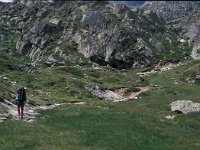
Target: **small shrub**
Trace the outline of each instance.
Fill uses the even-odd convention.
[[[70,83],[76,87],[83,88],[84,88],[85,84],[85,83],[80,80],[71,80]]]
[[[73,28],[74,31],[79,31],[81,26],[81,19],[83,18],[80,17],[76,17],[74,21]]]
[[[30,100],[29,99],[28,104],[32,105],[36,105],[36,102],[34,100]]]
[[[176,95],[177,94],[176,91],[175,91],[172,89],[169,88],[171,87],[165,89],[165,93],[171,95]]]
[[[58,70],[63,71],[67,73],[69,73],[75,76],[77,76],[83,78],[84,76],[83,72],[81,72],[83,71],[77,68],[71,67],[61,67],[63,68],[59,68]]]
[[[151,94],[148,92],[144,92],[140,94],[140,96],[145,97],[145,96],[149,96]]]
[[[127,92],[136,92],[140,91],[140,88],[135,87],[131,87],[127,89]]]

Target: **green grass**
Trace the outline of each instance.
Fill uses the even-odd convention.
[[[130,149],[143,150],[147,149],[154,150],[185,150],[192,149],[196,150],[200,149],[200,113],[192,113],[187,115],[179,114],[170,111],[170,103],[176,100],[183,100],[187,99],[200,103],[200,89],[199,84],[191,82],[195,79],[196,74],[195,70],[199,65],[198,61],[189,63],[185,65],[169,71],[152,75],[142,78],[135,74],[145,68],[140,68],[124,70],[118,70],[107,67],[103,67],[97,70],[91,68],[92,64],[77,51],[77,44],[73,43],[62,43],[57,46],[57,40],[62,36],[61,32],[49,34],[48,41],[53,40],[44,51],[44,58],[39,70],[34,73],[28,73],[22,70],[19,70],[18,65],[25,64],[31,61],[16,53],[16,43],[21,34],[14,32],[16,25],[13,21],[3,41],[0,41],[0,48],[10,48],[12,53],[11,55],[0,53],[0,102],[4,98],[14,100],[16,93],[16,89],[24,85],[28,87],[28,102],[33,105],[38,104],[46,104],[62,102],[79,101],[86,101],[87,105],[67,105],[50,110],[42,111],[40,115],[35,122],[29,123],[22,121],[8,120],[0,124],[0,149],[4,150],[31,149],[35,150],[92,149],[119,150]],[[127,92],[134,92],[138,90],[136,87],[148,85],[160,85],[160,88],[150,86],[150,90],[140,95],[141,99],[124,102],[116,103],[101,100],[93,96],[85,87],[97,86],[103,90],[107,89],[112,90],[122,88],[128,88]],[[178,42],[170,44],[164,35],[156,38],[162,42],[166,50],[159,56],[155,55],[155,62],[160,59],[167,61],[178,61],[188,59],[192,49],[186,44]],[[66,57],[65,66],[48,68],[44,63],[47,58],[54,52],[55,47],[59,47],[62,52]],[[126,34],[129,31],[123,25],[120,18],[108,12],[107,17],[114,22],[122,33]],[[145,16],[139,14],[138,17],[141,17],[144,23],[139,27],[150,33],[154,33],[153,29]],[[79,31],[81,27],[81,17],[78,17],[73,20],[73,31]],[[144,39],[147,44],[153,51],[156,55],[157,51],[154,46],[149,43],[149,35],[147,34]],[[175,115],[175,120],[168,120],[163,117],[169,115]],[[53,9],[44,22],[49,20],[55,13]],[[64,60],[57,52],[54,56],[57,60]],[[4,107],[0,106],[0,114],[7,110]],[[79,65],[80,59],[84,61],[83,65]],[[70,16],[63,16],[69,21]],[[30,25],[35,21],[33,17]],[[136,27],[137,23],[131,26]],[[17,13],[22,12],[18,9]],[[160,21],[164,21],[162,17]],[[16,82],[15,86],[12,82]]]
[[[38,149],[53,149],[122,149],[164,149],[184,149],[199,149],[199,129],[200,125],[199,118],[197,113],[191,114],[187,116],[182,115],[178,115],[174,121],[165,120],[163,117],[166,112],[160,112],[159,108],[155,109],[149,108],[146,104],[148,102],[135,101],[119,104],[115,104],[107,102],[96,101],[88,105],[78,106],[68,105],[52,110],[43,111],[40,118],[32,124],[20,121],[4,121],[0,127],[1,136],[0,134],[0,141],[1,149]]]
[[[55,109],[43,111],[34,123],[28,123],[21,121],[8,120],[2,123],[0,127],[0,149],[6,150],[19,149],[40,149],[44,150],[63,149],[133,149],[139,150],[147,149],[170,150],[176,150],[199,149],[200,135],[200,113],[192,113],[187,115],[179,114],[170,111],[170,103],[176,100],[188,99],[194,102],[200,102],[200,89],[199,84],[188,82],[194,80],[196,74],[195,70],[199,65],[198,61],[189,62],[185,65],[166,72],[154,74],[143,78],[141,78],[135,74],[145,68],[140,68],[125,70],[118,70],[107,67],[103,67],[97,70],[91,68],[91,64],[86,62],[86,65],[80,66],[76,63],[82,56],[73,57],[68,50],[67,44],[61,48],[72,57],[68,65],[61,67],[46,68],[44,66],[37,72],[31,74],[11,67],[28,61],[19,56],[15,57],[6,55],[0,55],[0,67],[2,71],[0,74],[0,99],[4,98],[11,99],[15,98],[15,93],[17,88],[23,85],[28,86],[28,99],[30,104],[45,104],[70,101],[86,101],[87,105],[66,105]],[[151,86],[149,91],[141,94],[141,99],[126,102],[116,103],[100,100],[92,95],[85,87],[97,85],[102,89],[107,89],[112,90],[120,88],[127,88],[129,92],[136,91],[138,86],[151,85],[160,85],[161,89]],[[175,120],[168,120],[163,117],[169,115],[175,115]],[[16,85],[12,85],[12,81],[16,81]],[[2,112],[4,108],[0,108]],[[7,76],[7,79],[2,78]]]
[[[85,96],[82,100],[87,101],[87,105],[66,105],[52,110],[42,111],[41,114],[37,120],[31,124],[21,121],[13,121],[9,120],[5,122],[1,123],[0,130],[0,149],[38,149],[47,150],[60,149],[153,149],[166,150],[170,149],[175,150],[179,149],[183,150],[192,149],[200,149],[199,140],[200,136],[199,131],[200,128],[199,113],[194,113],[187,115],[177,114],[170,111],[169,104],[173,101],[179,99],[190,99],[197,103],[200,98],[200,94],[198,94],[200,89],[198,85],[188,84],[184,83],[180,85],[176,85],[170,81],[172,77],[177,78],[189,68],[187,65],[167,72],[144,78],[153,84],[158,84],[164,87],[159,90],[152,87],[150,91],[145,94],[142,94],[142,99],[140,100],[119,103],[115,103],[104,101],[95,100],[91,101],[85,98],[90,96]],[[43,76],[37,76],[39,84],[45,84],[41,86],[49,86],[47,90],[56,90],[54,86],[59,84],[61,81],[62,74],[56,78],[52,75],[56,72],[45,72],[51,75],[51,79],[47,78],[41,83]],[[74,89],[75,94],[71,97],[76,97],[80,93],[76,91],[78,87],[82,88],[84,80],[83,81],[78,79],[79,80],[70,80],[72,83],[70,89]],[[115,73],[117,76],[117,71],[113,70],[102,71],[96,70],[99,75],[103,80],[108,73]],[[171,114],[176,115],[175,120],[166,120],[164,117]],[[193,63],[188,65],[192,68],[199,63]],[[123,73],[134,73],[131,70]],[[119,81],[112,80],[113,84],[114,83]],[[73,73],[72,76],[79,76]],[[169,91],[176,91],[175,94]],[[118,73],[122,76],[122,71]],[[119,79],[123,77],[119,75]],[[54,81],[53,79],[58,79]],[[62,96],[67,96],[63,94]]]

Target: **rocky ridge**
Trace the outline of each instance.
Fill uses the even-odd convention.
[[[142,9],[149,10],[156,12],[159,16],[162,16],[168,25],[169,26],[173,26],[179,33],[179,37],[187,41],[193,48],[192,54],[191,55],[195,60],[199,60],[200,58],[199,50],[200,46],[200,36],[199,38],[200,28],[199,24],[200,12],[199,10],[200,6],[200,2],[196,1],[158,1],[150,2],[146,1]]]
[[[33,66],[35,66],[39,63],[43,63],[49,66],[62,65],[66,65],[69,60],[73,57],[76,52],[82,53],[87,58],[101,65],[122,69],[153,63],[158,60],[162,59],[161,52],[168,53],[175,53],[169,48],[176,44],[184,46],[176,37],[177,36],[173,28],[168,28],[161,19],[153,11],[145,11],[138,9],[133,9],[121,4],[115,4],[104,1],[93,1],[89,2],[83,1],[64,1],[42,0],[37,1],[31,0],[15,0],[14,2],[6,4],[0,2],[0,8],[1,12],[0,19],[0,35],[3,41],[6,39],[2,37],[6,34],[10,35],[14,34],[16,45],[12,50],[29,57],[32,61]],[[184,54],[183,58],[188,56],[188,54]],[[174,58],[169,59],[174,60]]]

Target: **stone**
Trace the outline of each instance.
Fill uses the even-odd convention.
[[[173,115],[170,115],[163,117],[167,119],[169,120],[172,120],[176,117]]]
[[[181,43],[185,43],[187,41],[183,39],[180,39],[180,40]]]
[[[30,29],[30,33],[31,32],[38,35],[42,33],[46,33],[50,31],[49,26],[46,24],[43,23],[39,23],[35,25],[35,26]]]
[[[24,40],[26,41],[18,41],[16,45],[16,47],[17,51],[23,55],[26,55],[30,49],[31,49],[32,45],[29,40]]]
[[[173,101],[170,105],[171,107],[171,111],[173,111],[186,114],[193,112],[197,112],[200,111],[200,103],[193,103],[192,101],[188,100],[178,100],[174,102]]]
[[[45,63],[46,64],[49,66],[50,66],[54,65],[52,66],[56,65],[61,66],[65,65],[65,60],[62,58],[60,57],[59,59],[61,60],[57,60],[54,55],[53,53],[52,55],[50,55]]]
[[[90,88],[89,89],[93,95],[106,100],[114,100],[112,101],[117,100],[123,99],[123,97],[117,94],[112,91],[108,90],[104,90],[106,91],[99,89],[99,88],[97,85],[96,87]]]
[[[62,22],[62,21],[57,18],[54,18],[49,21],[49,22],[57,26],[60,26]]]
[[[48,9],[46,8],[42,8],[36,15],[36,17],[40,20],[41,20],[47,16],[48,14]]]

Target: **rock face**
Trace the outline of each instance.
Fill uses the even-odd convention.
[[[191,46],[193,46],[193,51],[191,55],[195,60],[199,60],[200,58],[199,50],[200,48],[200,25],[199,27],[200,19],[199,21],[200,15],[200,2],[196,1],[156,1],[152,2],[145,2],[143,9],[145,9],[153,11],[157,13],[160,17],[162,16],[168,25],[173,26],[180,34],[180,38],[182,38],[188,41]]]
[[[154,1],[152,2],[146,1],[143,7],[145,9],[151,9],[151,10],[156,12],[159,16],[162,15],[167,21],[171,21],[182,20],[182,18],[184,18],[188,15],[194,10],[198,9],[199,7],[199,2],[185,1],[184,2],[178,1]],[[156,9],[159,7],[161,9]],[[177,15],[174,15],[175,14]]]
[[[173,102],[169,105],[171,105],[171,111],[180,112],[186,114],[193,112],[197,112],[200,111],[200,103],[193,103],[192,101],[188,100],[178,100],[174,102]]]
[[[4,25],[5,30],[11,28],[13,33],[20,35],[16,44],[16,51],[21,54],[29,57],[34,62],[45,62],[50,66],[56,63],[58,65],[65,65],[70,55],[76,50],[92,61],[105,66],[109,66],[120,69],[129,68],[153,63],[153,61],[157,61],[161,54],[160,52],[166,52],[171,53],[169,46],[177,42],[178,39],[173,27],[167,28],[157,14],[149,10],[145,11],[139,9],[135,10],[124,5],[111,3],[104,1],[93,1],[89,3],[84,1],[60,1],[40,0],[36,1],[32,0],[15,0],[14,2],[6,4],[0,4],[0,26]],[[171,42],[168,45],[168,43],[160,39],[166,39]],[[0,37],[3,31],[0,27]],[[73,45],[72,43],[76,43],[76,48]],[[59,49],[59,55],[56,49]],[[55,54],[57,58],[55,60]]]

